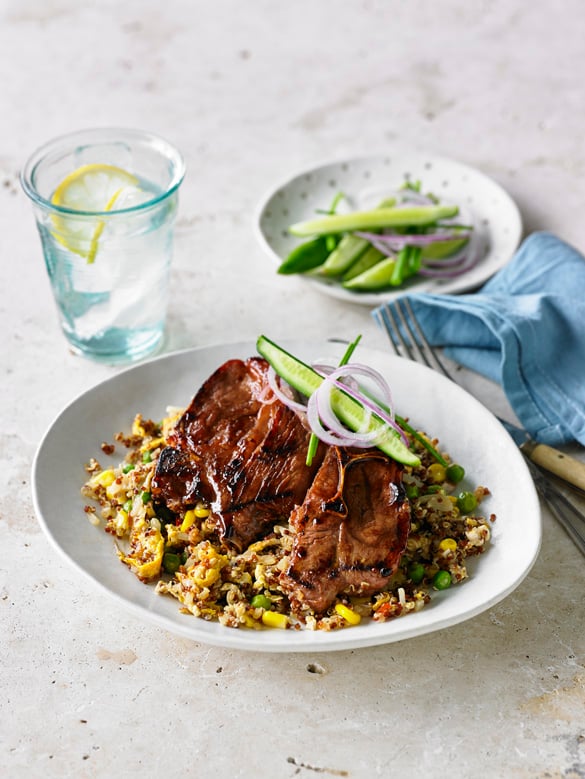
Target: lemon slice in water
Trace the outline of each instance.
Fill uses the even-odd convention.
[[[65,177],[54,191],[51,201],[56,206],[82,212],[106,212],[112,210],[123,193],[140,191],[139,182],[136,176],[116,166],[104,164],[88,164],[80,167]],[[70,251],[87,259],[88,264],[94,262],[99,246],[99,241],[105,225],[104,220],[83,216],[56,214],[52,216],[54,228],[53,237]]]

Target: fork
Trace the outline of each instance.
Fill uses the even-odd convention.
[[[452,382],[458,383],[439,356],[437,351],[429,342],[422,330],[415,316],[408,298],[404,297],[395,300],[390,304],[377,309],[372,313],[378,324],[388,335],[391,345],[397,355],[425,365],[430,368],[441,373]],[[531,462],[524,452],[522,452],[540,497],[544,500],[557,520],[562,526],[581,552],[585,556],[585,516],[579,510],[555,485],[538,466]]]

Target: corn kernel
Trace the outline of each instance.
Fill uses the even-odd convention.
[[[439,463],[434,463],[428,467],[427,471],[427,475],[431,478],[432,482],[436,484],[443,483],[446,479],[446,468]]]
[[[452,538],[443,538],[439,544],[439,549],[442,551],[455,551],[457,548],[457,542]]]
[[[283,629],[286,629],[288,625],[288,617],[284,614],[276,612],[270,611],[265,611],[262,615],[262,623],[268,627]]]
[[[193,509],[195,517],[200,518],[207,518],[211,513],[210,509],[203,504],[197,504],[194,510]]]
[[[161,437],[157,438],[154,438],[140,448],[140,452],[144,452],[156,449],[160,446],[165,444],[165,439]]]
[[[357,625],[361,622],[361,617],[359,614],[342,603],[337,603],[335,606],[335,611],[351,625]]]
[[[93,485],[99,485],[104,487],[108,487],[114,482],[116,477],[114,471],[110,469],[101,472],[95,475],[89,482]]]
[[[132,429],[132,434],[136,436],[144,436],[146,432],[144,427],[142,423],[142,415],[137,414],[133,420]]]
[[[195,521],[195,512],[192,510],[188,510],[185,514],[182,522],[180,528],[181,532],[185,532],[191,528]]]

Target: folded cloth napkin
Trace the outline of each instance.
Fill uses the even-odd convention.
[[[413,310],[426,336],[433,345],[444,347],[447,355],[461,364],[501,384],[512,407],[521,423],[536,440],[553,445],[576,440],[585,446],[585,257],[550,233],[534,233],[525,240],[513,258],[475,294],[443,295],[416,293],[408,295]]]

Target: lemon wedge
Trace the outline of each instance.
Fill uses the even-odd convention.
[[[82,212],[107,212],[113,209],[122,194],[131,191],[139,191],[139,181],[136,176],[116,166],[105,164],[87,164],[78,168],[63,179],[52,194],[51,202],[56,206]],[[70,251],[85,258],[89,264],[94,262],[99,246],[99,240],[105,226],[104,220],[94,218],[86,215],[77,217],[73,215],[53,214],[52,218],[54,227],[53,237]]]

